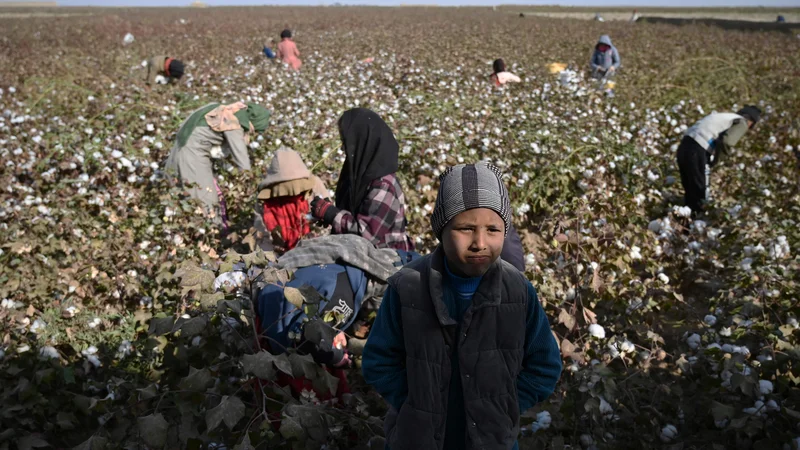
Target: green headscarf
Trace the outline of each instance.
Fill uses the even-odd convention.
[[[268,126],[271,113],[266,108],[254,103],[248,103],[246,108],[237,111],[234,115],[239,121],[245,133],[249,132],[251,122],[256,133],[260,133],[266,130]],[[191,114],[179,131],[177,137],[178,146],[183,147],[186,143],[194,130],[199,126],[208,126],[204,116],[221,105],[218,103],[211,103],[197,110]]]
[[[245,132],[249,132],[251,122],[254,129],[258,134],[263,132],[268,128],[271,112],[264,107],[254,103],[247,103],[247,108],[237,111],[234,115],[239,121]]]

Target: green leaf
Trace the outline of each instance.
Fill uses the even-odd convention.
[[[101,437],[97,436],[93,436],[86,441],[73,448],[73,450],[103,450],[107,447],[108,443],[108,439]]]
[[[50,447],[50,444],[42,438],[41,434],[36,433],[34,434],[30,434],[26,436],[21,437],[17,442],[17,448],[20,450],[30,450],[34,448],[41,448]]]
[[[282,352],[280,355],[274,356],[273,362],[275,366],[279,370],[284,373],[291,376],[292,374],[292,368],[291,363],[287,354]]]
[[[146,388],[136,389],[139,393],[139,400],[145,400],[153,398],[158,395],[158,390],[156,384],[150,384]]]
[[[216,292],[214,293],[202,293],[199,297],[200,305],[205,309],[210,309],[216,307],[219,301],[225,299],[225,294],[222,292]]]
[[[313,380],[319,366],[313,359],[311,355],[301,355],[297,353],[291,353],[289,356],[289,360],[291,364],[292,374],[295,378],[304,377]]]
[[[711,411],[715,421],[721,421],[725,419],[732,419],[735,415],[736,411],[734,407],[723,404],[713,400],[711,407]]]
[[[194,367],[190,367],[190,371],[189,375],[181,380],[178,386],[183,390],[204,392],[207,388],[209,384],[211,384],[213,380],[208,369],[195,369]]]
[[[221,422],[224,422],[228,429],[232,430],[235,426],[245,415],[245,405],[237,396],[224,396],[219,405],[207,412],[206,417],[206,422],[208,430],[213,430],[217,428]]]
[[[272,380],[275,378],[276,371],[273,362],[275,358],[272,354],[264,350],[254,355],[244,355],[241,360],[244,373],[252,374],[261,379]]]
[[[312,379],[312,384],[316,390],[325,393],[329,393],[335,396],[338,388],[339,379],[317,365],[317,374]]]
[[[180,327],[182,337],[192,337],[196,335],[201,333],[207,326],[208,320],[205,316],[199,316],[191,319],[183,323]]]
[[[139,433],[142,439],[148,446],[158,448],[163,448],[166,444],[169,427],[168,423],[164,418],[162,414],[158,413],[138,418],[138,427]]]
[[[302,441],[305,436],[305,433],[302,426],[300,424],[296,419],[285,414],[283,414],[279,431],[282,437],[288,440],[295,439]]]
[[[235,446],[234,445],[234,450],[255,450],[255,448],[251,443],[250,438],[248,434],[246,434],[244,438],[240,443]]]
[[[173,331],[173,327],[175,320],[174,316],[169,316],[167,317],[159,318],[155,318],[151,319],[148,331],[148,334],[156,336],[160,336],[169,333]]]

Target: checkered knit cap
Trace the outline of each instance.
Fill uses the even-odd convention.
[[[507,234],[510,224],[510,200],[499,169],[491,163],[480,162],[475,164],[462,164],[450,167],[440,175],[440,185],[434,210],[431,217],[431,225],[436,236],[440,239],[443,231],[448,222],[461,213],[468,210],[478,208],[486,208],[495,211],[503,219]]]

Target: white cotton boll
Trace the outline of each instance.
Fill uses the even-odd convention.
[[[753,258],[745,258],[740,264],[740,268],[743,270],[747,271],[751,270],[751,266],[753,262]]]
[[[673,425],[669,424],[663,427],[661,431],[660,438],[664,443],[669,442],[676,438],[678,434],[677,428]]]
[[[631,259],[636,260],[640,260],[642,259],[641,250],[638,246],[632,246],[629,255]]]
[[[547,411],[543,411],[538,413],[536,417],[536,423],[538,423],[541,429],[546,429],[550,427],[552,420],[551,414]]]
[[[613,409],[611,405],[602,397],[599,397],[600,403],[599,410],[601,414],[606,415],[613,413]]]
[[[589,331],[590,335],[596,338],[600,339],[604,339],[605,337],[605,331],[603,327],[597,324],[591,324],[589,327]]]
[[[535,255],[532,253],[528,253],[526,256],[525,262],[526,266],[531,266],[535,264],[536,262]]]
[[[132,33],[128,33],[124,36],[123,41],[123,45],[128,45],[132,44],[135,40],[135,38],[133,34]]]
[[[168,83],[168,79],[165,77],[161,75],[156,75],[155,79],[155,83],[160,85],[164,85]]]
[[[90,363],[96,368],[100,367],[102,365],[99,359],[99,358],[94,355],[90,355],[86,356],[88,362]]]
[[[696,333],[693,333],[693,334],[687,337],[686,341],[690,348],[694,350],[698,348],[700,346],[701,342],[701,336]]]
[[[130,355],[132,351],[132,345],[130,341],[126,340],[125,340],[119,345],[118,350],[118,357],[121,359],[126,357]]]
[[[787,319],[787,324],[791,326],[796,329],[799,328],[800,328],[800,324],[796,318],[792,317],[791,317]]]
[[[92,329],[93,329],[99,326],[102,322],[100,318],[95,317],[90,321],[88,322],[88,326]]]
[[[44,321],[40,319],[36,319],[30,327],[30,332],[38,334],[40,332],[44,330],[44,329],[47,325]]]
[[[121,151],[117,150],[113,150],[111,154],[112,157],[116,159],[122,158],[123,154]]]
[[[659,177],[658,175],[649,170],[648,169],[647,176],[648,180],[651,181],[656,181]]]
[[[661,232],[662,228],[662,223],[660,219],[658,219],[651,221],[648,225],[648,230],[653,232],[654,233],[658,234]]]
[[[41,348],[39,354],[41,359],[60,359],[60,356],[58,352],[54,347],[50,346],[46,346]]]
[[[16,348],[16,352],[19,353],[25,353],[29,351],[30,350],[30,346],[28,344],[24,344]]]
[[[620,352],[618,348],[618,343],[614,343],[612,344],[608,344],[607,348],[608,348],[609,355],[610,355],[612,359],[614,359],[620,356]]]
[[[211,150],[210,151],[210,156],[215,159],[219,159],[223,157],[224,155],[223,151],[221,146],[212,146]]]
[[[778,404],[775,400],[768,400],[765,406],[767,411],[770,412],[776,412],[781,410],[780,406]]]
[[[757,400],[754,405],[753,407],[745,408],[741,411],[744,413],[750,415],[760,415],[764,414],[764,402],[759,400]]]
[[[691,216],[691,212],[692,212],[690,208],[686,206],[679,206],[675,205],[677,206],[673,206],[673,213],[678,216],[687,218]]]
[[[146,126],[146,130],[149,132],[153,132],[155,129],[154,125],[150,123],[149,122]]]
[[[761,394],[764,395],[768,395],[772,393],[774,388],[773,384],[771,381],[767,380],[759,380],[759,389]]]
[[[658,275],[658,279],[663,283],[665,284],[669,284],[669,277],[667,276],[663,273],[659,273]]]
[[[704,322],[709,326],[714,326],[717,322],[717,318],[713,315],[706,315],[704,318]]]
[[[626,340],[621,343],[619,347],[622,352],[625,353],[632,353],[636,350],[634,344],[627,340]]]

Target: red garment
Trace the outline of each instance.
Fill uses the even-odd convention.
[[[597,46],[597,50],[604,53],[605,52],[609,50],[610,50],[611,47],[609,45],[605,44],[598,44]]]
[[[280,235],[284,242],[286,251],[295,247],[300,238],[304,236],[310,232],[310,228],[305,216],[309,213],[310,208],[304,194],[294,196],[287,196],[271,198],[263,201],[263,211],[262,215],[264,223],[268,231],[273,231],[276,227],[280,227]]]

